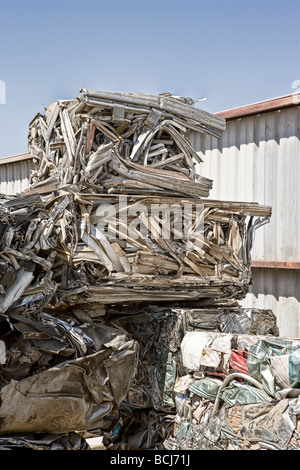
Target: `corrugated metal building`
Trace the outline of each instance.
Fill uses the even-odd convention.
[[[256,202],[272,206],[273,214],[269,224],[257,230],[254,248],[252,255],[253,263],[253,285],[244,302],[244,306],[249,307],[272,309],[276,315],[281,336],[300,338],[300,186],[297,181],[300,174],[300,94],[293,94],[218,113],[227,120],[226,131],[220,140],[210,136],[191,133],[189,138],[203,160],[199,170],[202,175],[213,179],[214,183],[210,199]],[[12,195],[28,189],[30,172],[33,167],[33,161],[28,152],[17,156],[0,159],[0,193]]]
[[[0,159],[0,194],[11,195],[15,195],[22,192],[29,187],[29,181],[30,173],[33,168],[33,160],[32,156],[27,153],[17,155]]]
[[[252,253],[253,265],[253,285],[244,302],[245,307],[270,308],[276,315],[281,336],[300,337],[300,155],[300,94],[293,94],[217,113],[226,119],[226,131],[220,140],[206,135],[191,134],[190,139],[204,161],[200,166],[200,174],[213,179],[214,183],[210,198],[214,199],[255,202],[272,206],[272,217],[270,223],[257,230],[254,249]]]

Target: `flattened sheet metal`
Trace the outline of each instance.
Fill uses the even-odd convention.
[[[78,340],[70,331],[69,336],[75,346],[74,349],[65,350],[66,359],[45,370],[45,367],[30,376],[30,369],[25,377],[17,377],[21,366],[15,363],[15,368],[8,366],[7,372],[12,375],[15,371],[16,378],[12,378],[1,390],[0,421],[0,435],[15,433],[54,433],[61,434],[76,431],[85,431],[91,429],[107,427],[111,424],[111,420],[118,418],[118,406],[126,396],[131,379],[133,375],[137,353],[137,343],[132,340],[127,341],[125,336],[118,333],[114,333],[113,329],[98,327],[94,324],[95,338],[91,338],[82,331],[80,336],[90,345],[88,351],[78,358],[75,353]],[[39,356],[38,351],[43,354],[47,354],[51,360],[50,349],[43,348],[43,343],[38,346],[36,352],[29,348],[30,332],[27,327],[22,335],[23,341],[28,343],[24,345],[23,358],[27,355],[27,361],[38,361]],[[51,351],[58,362],[59,356],[59,351]],[[107,343],[102,345],[102,341],[111,337]],[[36,344],[41,336],[36,336]],[[14,358],[10,354],[11,364]],[[22,349],[18,352],[22,357]],[[68,356],[73,353],[73,358]],[[61,339],[65,338],[62,333]]]

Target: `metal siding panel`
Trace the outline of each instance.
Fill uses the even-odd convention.
[[[30,173],[33,168],[33,162],[30,158],[28,160],[12,162],[0,166],[0,190],[1,194],[10,195],[15,195],[22,192],[29,187],[29,183]]]
[[[4,183],[2,182],[6,182],[6,170],[5,166],[2,168],[0,168],[0,188],[1,194],[5,194],[4,187]]]
[[[248,119],[245,123],[241,123],[245,129],[245,139],[242,143],[244,149],[245,147],[245,151],[243,154],[244,158],[243,162],[244,166],[243,171],[241,174],[241,179],[244,179],[244,191],[245,201],[249,202],[253,201],[253,183],[255,166],[254,165],[254,159],[256,150],[256,145],[254,141],[254,130],[255,128],[253,119]],[[243,190],[241,186],[241,193]]]
[[[247,296],[241,303],[244,307],[249,308],[271,309],[277,317],[277,322],[280,336],[289,337],[300,338],[300,270],[294,270],[266,269],[260,268],[252,268],[253,279],[253,283]]]
[[[299,173],[300,141],[299,123],[300,119],[300,106],[227,121],[226,130],[218,144],[215,138],[206,139],[201,136],[196,137],[192,134],[190,139],[204,161],[198,168],[199,172],[215,182],[209,198],[213,199],[245,201],[271,205],[273,210],[271,222],[257,231],[253,253],[253,259],[261,260],[265,259],[280,261],[300,261],[300,186],[297,181]]]
[[[278,236],[277,252],[275,254],[277,260],[278,258],[280,249],[285,250],[285,238],[284,228],[286,225],[286,211],[288,210],[287,206],[286,193],[286,162],[288,150],[287,146],[286,129],[286,117],[284,113],[279,113],[278,116],[279,125],[282,130],[280,137],[279,146],[279,173],[277,181],[278,196],[276,200],[276,207],[274,226],[277,230]],[[285,256],[285,253],[282,254]]]
[[[272,206],[272,215],[270,223],[259,229],[256,233],[252,259],[276,261],[300,261],[300,186],[297,181],[300,170],[300,106],[227,121],[226,130],[217,146],[216,139],[208,141],[201,138],[190,137],[205,162],[199,166],[199,172],[214,180],[213,190],[210,195],[211,199],[229,200],[233,198],[238,201],[255,202]],[[300,338],[300,270],[252,268],[253,284],[249,293],[241,303],[246,307],[270,309],[276,314],[280,336]]]

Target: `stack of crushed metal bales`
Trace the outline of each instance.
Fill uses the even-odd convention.
[[[80,302],[107,304],[143,301],[167,301],[208,298],[243,298],[248,289],[251,276],[251,262],[250,255],[255,228],[269,220],[271,208],[254,203],[236,203],[207,200],[213,182],[197,174],[196,166],[201,160],[187,138],[190,130],[219,136],[225,127],[225,121],[193,107],[188,100],[164,95],[155,96],[124,93],[107,93],[83,90],[76,100],[58,102],[51,105],[44,116],[38,114],[30,124],[29,151],[35,157],[36,165],[29,194],[39,194],[47,208],[50,219],[40,227],[41,235],[46,245],[55,231],[56,243],[55,269],[52,279],[58,283],[59,297],[68,303],[76,304]]]
[[[86,437],[102,435],[104,448],[113,449],[164,449],[249,447],[273,441],[231,426],[220,413],[239,402],[225,397],[223,384],[228,376],[244,386],[239,389],[247,404],[262,397],[260,367],[244,368],[242,375],[232,377],[234,353],[244,360],[256,343],[279,335],[272,312],[244,311],[237,302],[244,298],[251,282],[251,253],[255,230],[270,219],[272,208],[253,203],[208,200],[212,182],[197,173],[197,165],[201,160],[188,140],[189,132],[208,133],[218,138],[225,129],[224,120],[196,108],[192,100],[167,94],[157,96],[128,93],[113,93],[82,90],[77,99],[54,102],[43,114],[36,115],[29,125],[29,151],[36,162],[27,193],[12,197],[2,197],[0,208],[1,228],[0,276],[1,360],[0,445],[5,448],[22,445],[31,448],[87,448]],[[292,343],[282,345],[278,339],[276,344],[285,360],[296,358]],[[210,387],[206,380],[213,380],[217,396],[204,396],[201,387]],[[264,384],[264,393],[273,392],[272,400],[266,400],[269,407],[278,396],[278,383],[271,389]],[[263,360],[273,355],[274,343]],[[252,396],[248,387],[256,387]],[[191,352],[186,345],[196,347]]]

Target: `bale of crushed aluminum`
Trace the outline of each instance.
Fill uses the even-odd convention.
[[[251,257],[249,246],[253,240],[253,226],[246,231],[246,218],[265,210],[260,207],[245,205],[231,205],[230,210],[225,202],[200,201],[203,233],[197,231],[197,220],[192,218],[188,236],[166,239],[155,228],[154,237],[143,235],[131,226],[132,220],[125,224],[117,218],[118,233],[108,234],[100,229],[96,221],[106,224],[101,218],[100,210],[106,210],[108,201],[98,196],[86,195],[84,201],[71,192],[55,197],[47,202],[39,194],[29,194],[1,201],[0,216],[2,227],[2,237],[0,241],[0,312],[4,313],[11,308],[26,308],[35,311],[48,303],[64,302],[70,305],[81,304],[107,304],[152,301],[168,302],[207,299],[211,302],[223,299],[243,299],[251,281]],[[154,200],[132,198],[129,207],[138,205],[146,210]],[[221,219],[219,227],[223,235],[215,236],[213,231]],[[196,202],[187,200],[179,202],[179,212],[185,204]],[[148,221],[140,214],[137,220],[147,226]],[[110,211],[120,203],[112,197]],[[243,214],[236,215],[242,209]]]
[[[197,174],[194,167],[201,159],[188,140],[188,133],[191,129],[219,137],[225,128],[225,120],[192,106],[193,101],[164,95],[151,95],[131,93],[112,93],[96,91],[82,90],[80,95],[73,100],[58,101],[49,106],[45,115],[38,114],[31,122],[29,127],[29,151],[37,159],[37,167],[32,176],[32,189],[48,192],[56,188],[75,186],[77,192],[83,193],[95,190],[104,193],[126,193],[156,194],[164,193],[203,197],[207,197],[212,186],[212,181]]]
[[[197,173],[198,156],[188,140],[188,131],[193,130],[220,136],[225,127],[225,121],[194,107],[190,100],[164,95],[155,96],[126,93],[110,93],[83,90],[75,100],[53,102],[44,115],[39,114],[30,122],[29,151],[36,161],[36,169],[32,174],[29,194],[40,194],[50,217],[41,234],[44,244],[49,244],[49,230],[55,231],[56,243],[55,271],[53,278],[58,285],[56,295],[64,301],[73,305],[79,301],[104,304],[133,302],[169,301],[211,298],[242,298],[246,295],[251,279],[251,253],[255,230],[270,220],[271,208],[254,203],[238,203],[206,200],[212,183]]]

